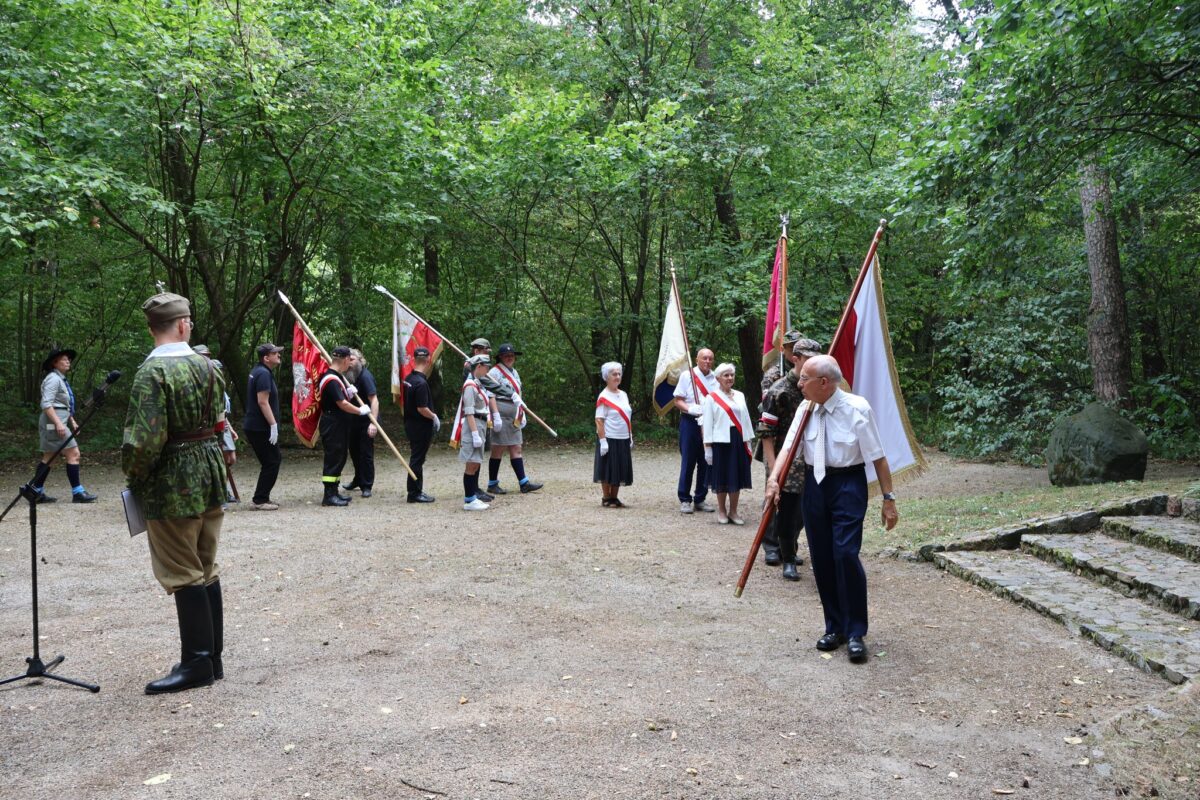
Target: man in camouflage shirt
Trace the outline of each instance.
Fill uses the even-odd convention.
[[[148,683],[148,695],[210,685],[223,676],[221,657],[223,634],[222,602],[216,553],[223,518],[226,472],[218,438],[225,424],[223,406],[224,380],[208,359],[193,352],[188,343],[193,325],[188,299],[172,293],[159,293],[142,305],[156,346],[139,368],[131,389],[122,449],[122,468],[145,516],[152,568],[158,581],[175,600],[181,639],[181,660],[166,677]]]
[[[796,337],[789,358],[793,365],[792,369],[776,381],[764,395],[758,432],[762,439],[763,458],[769,475],[773,472],[777,458],[783,458],[782,446],[794,418],[804,401],[798,382],[801,368],[808,358],[821,354],[820,346],[815,340]],[[797,565],[804,562],[797,555],[798,536],[803,524],[800,501],[804,483],[804,466],[802,452],[799,448],[779,491],[779,504],[773,523],[783,569],[782,574],[785,579],[794,581],[799,580]]]

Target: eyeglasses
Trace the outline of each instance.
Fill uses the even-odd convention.
[[[802,385],[806,383],[811,380],[827,380],[827,378],[820,376],[808,376],[801,374],[798,379],[797,382]]]

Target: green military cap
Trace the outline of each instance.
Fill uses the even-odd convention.
[[[154,325],[167,322],[184,317],[191,317],[191,312],[189,302],[186,298],[174,293],[162,292],[151,297],[143,304],[142,308],[149,324]]]
[[[820,344],[816,341],[808,338],[799,338],[795,343],[793,347],[793,354],[811,357],[824,354]]]
[[[193,352],[211,358],[211,352],[206,344],[198,344],[192,346]]]

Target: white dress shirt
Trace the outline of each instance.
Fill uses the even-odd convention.
[[[603,420],[606,439],[631,439],[631,430],[625,419],[612,407],[599,401],[603,399],[616,405],[631,419],[632,409],[626,392],[619,390],[615,394],[606,388],[599,393],[594,418]]]
[[[825,467],[842,468],[875,461],[885,455],[872,410],[866,398],[837,389],[825,404]],[[818,415],[814,410],[804,432],[804,456],[806,465],[815,464],[815,446],[818,435]],[[790,447],[794,439],[805,409],[811,404],[806,400],[798,410],[783,445],[783,451]]]
[[[704,432],[704,441],[706,445],[716,443],[729,443],[731,439],[730,432],[734,426],[729,414],[714,400],[718,395],[735,414],[742,428],[741,433],[744,442],[749,443],[754,439],[754,427],[748,411],[745,396],[741,391],[733,390],[733,398],[723,393],[718,387],[702,402],[702,414],[700,422]]]
[[[704,393],[698,389],[694,395],[692,389],[692,374],[699,375],[703,385],[710,393],[718,390],[718,384],[716,376],[711,370],[706,374],[701,373],[699,368],[694,367],[691,372],[685,371],[680,374],[679,380],[673,393],[673,397],[684,399],[688,404],[703,403],[705,399]]]

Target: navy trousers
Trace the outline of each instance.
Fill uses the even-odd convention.
[[[865,573],[859,556],[868,497],[865,467],[859,467],[827,474],[821,484],[816,483],[811,465],[806,468],[805,488],[802,497],[803,516],[814,576],[825,617],[825,632],[842,634],[848,637],[864,637],[868,631],[867,586]]]
[[[680,414],[679,445],[681,456],[681,464],[677,490],[678,499],[681,503],[692,501],[699,504],[706,499],[708,491],[707,480],[707,464],[704,459],[704,448],[701,430],[696,418],[688,414]],[[696,486],[694,496],[692,492],[693,469],[695,473]]]

